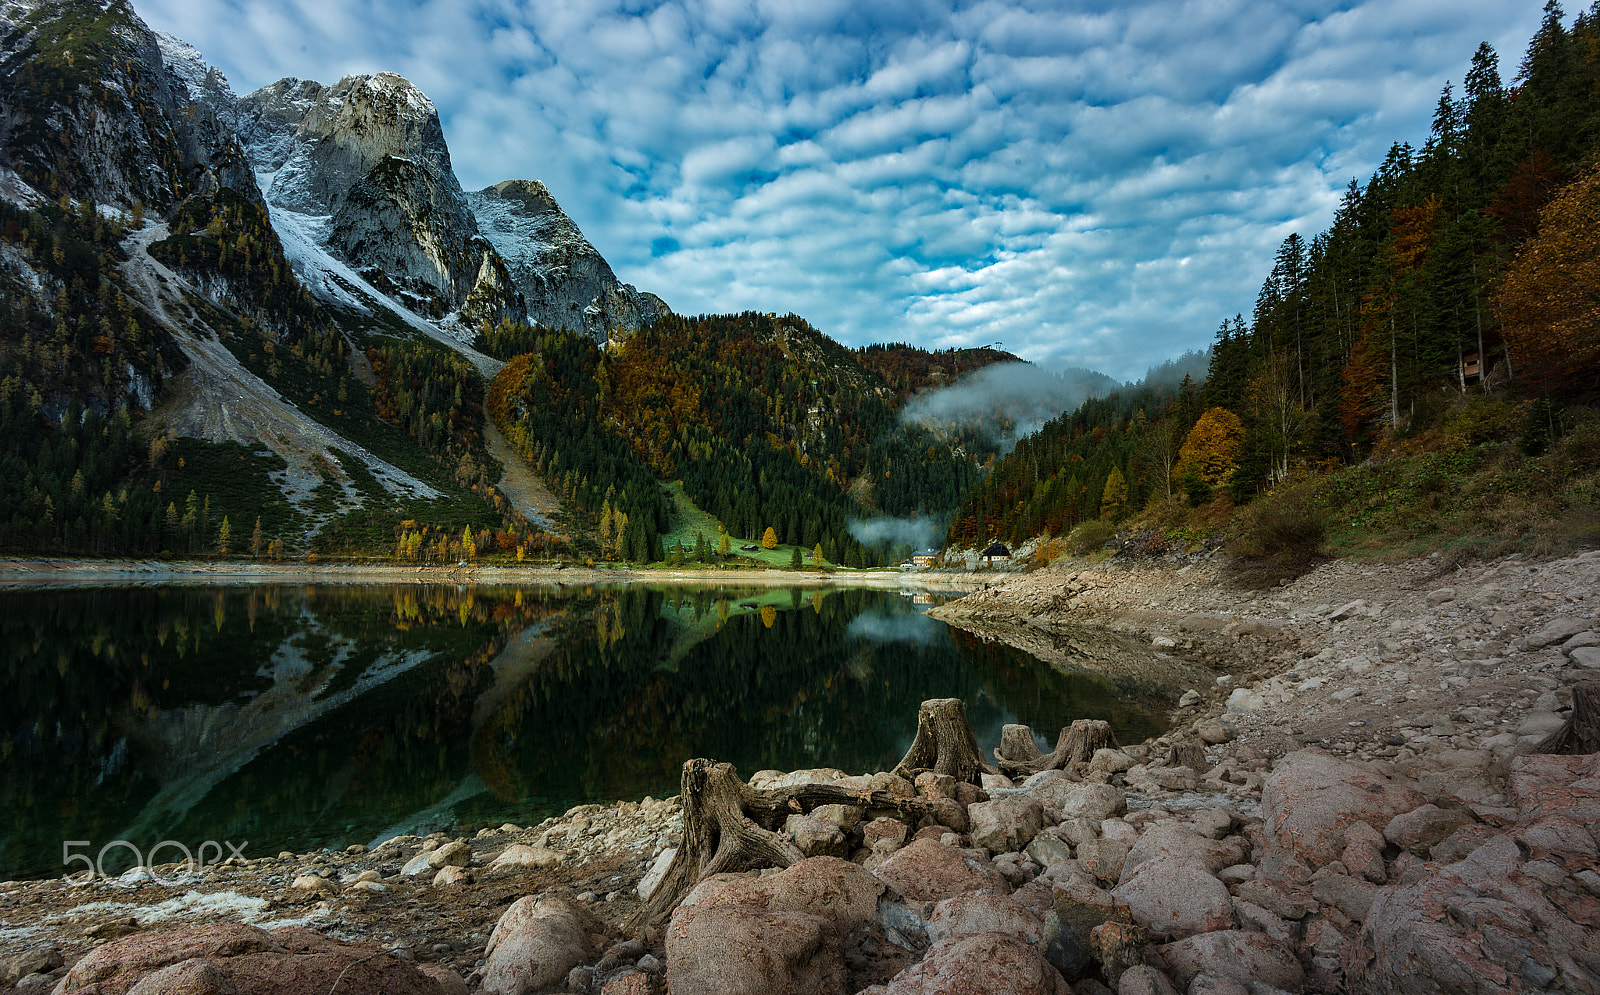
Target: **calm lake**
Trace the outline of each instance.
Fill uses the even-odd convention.
[[[374,842],[399,833],[537,821],[577,804],[676,794],[682,762],[698,756],[733,762],[745,778],[759,770],[830,766],[856,773],[891,767],[913,740],[918,703],[930,697],[962,697],[986,756],[1006,722],[1025,722],[1049,736],[1078,717],[1106,718],[1126,743],[1159,732],[1158,712],[1095,675],[1065,675],[1023,652],[979,640],[925,616],[910,596],[877,590],[633,586],[610,587],[336,586],[186,586],[0,591],[0,651],[7,693],[0,705],[0,879],[60,875],[63,840],[92,856],[113,839],[147,848],[159,841],[229,841],[248,857]],[[106,864],[132,865],[126,851],[113,851]]]

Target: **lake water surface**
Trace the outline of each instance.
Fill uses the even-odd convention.
[[[609,587],[331,586],[183,586],[0,591],[0,651],[6,690],[0,711],[0,879],[60,875],[63,840],[92,855],[114,839],[146,849],[160,840],[232,842],[248,857],[376,841],[399,833],[537,821],[577,804],[676,794],[682,762],[697,756],[732,762],[745,778],[757,770],[830,766],[855,774],[893,766],[912,740],[922,699],[961,697],[987,756],[1005,722],[1024,722],[1049,735],[1078,717],[1107,718],[1125,742],[1158,732],[1158,712],[1095,675],[1066,675],[1020,651],[976,639],[924,616],[910,596],[879,590],[632,586]],[[107,870],[134,862],[118,850],[107,856]]]

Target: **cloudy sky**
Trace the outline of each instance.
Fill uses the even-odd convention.
[[[421,87],[438,106],[460,180],[470,190],[507,178],[540,178],[625,280],[662,295],[677,312],[794,311],[846,344],[903,339],[936,348],[993,343],[1048,366],[1082,365],[1129,379],[1159,360],[1208,344],[1223,317],[1249,311],[1277,244],[1293,230],[1308,236],[1325,228],[1348,180],[1368,175],[1393,140],[1422,143],[1442,85],[1459,82],[1479,41],[1495,45],[1509,80],[1541,15],[1535,0],[964,2],[954,0],[206,0],[134,0],[147,22],[193,42],[243,93],[286,75],[329,81],[351,72],[397,71]]]

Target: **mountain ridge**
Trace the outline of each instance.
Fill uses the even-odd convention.
[[[241,97],[192,45],[150,30],[124,0],[17,0],[0,7],[0,117],[10,129],[0,168],[0,458],[16,470],[0,487],[15,512],[0,528],[0,548],[115,554],[360,553],[447,562],[491,552],[661,559],[677,504],[662,499],[673,480],[746,541],[767,529],[832,561],[864,566],[891,554],[863,546],[851,533],[856,516],[931,512],[954,502],[979,471],[962,436],[898,422],[906,390],[797,317],[753,314],[678,319],[660,298],[623,283],[539,180],[509,180],[469,194],[456,181],[436,109],[423,93],[395,73],[356,74],[328,84],[286,78]],[[89,122],[131,142],[118,157],[99,145],[58,138]],[[536,472],[498,490],[507,452]],[[973,369],[1007,357],[979,351]],[[502,397],[497,428],[484,407]]]

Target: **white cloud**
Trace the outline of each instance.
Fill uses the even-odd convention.
[[[1394,140],[1422,141],[1441,85],[1462,78],[1476,43],[1487,39],[1513,67],[1539,19],[1537,6],[1488,0],[1134,0],[1130,3],[885,0],[866,5],[842,0],[539,0],[141,0],[139,10],[153,25],[191,40],[245,92],[287,74],[330,81],[348,72],[388,69],[413,79],[439,106],[457,172],[469,190],[511,177],[542,179],[625,280],[660,293],[679,311],[794,310],[843,341],[910,340],[937,346],[999,342],[1027,358],[1135,377],[1154,360],[1207,345],[1222,317],[1248,310],[1280,239],[1324,229],[1348,180],[1368,175]]]

